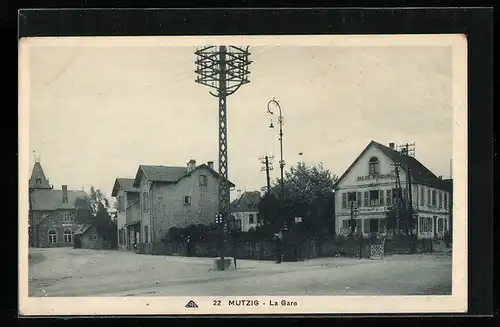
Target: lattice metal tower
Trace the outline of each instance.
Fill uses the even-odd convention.
[[[219,191],[219,211],[223,218],[223,225],[227,220],[230,209],[230,198],[228,178],[227,125],[226,98],[236,92],[241,86],[250,82],[248,78],[249,72],[248,66],[250,65],[248,47],[244,48],[232,46],[208,46],[197,49],[195,53],[197,57],[196,64],[197,68],[195,72],[198,74],[195,82],[212,88],[209,92],[212,96],[217,97],[219,101],[218,111],[219,117],[219,171],[220,176]]]
[[[393,201],[395,204],[397,215],[396,221],[398,231],[400,228],[400,222],[403,222],[405,230],[411,232],[412,228],[412,218],[413,214],[412,193],[411,170],[408,164],[408,157],[414,157],[415,149],[415,143],[411,144],[406,143],[406,144],[398,146],[398,151],[401,157],[406,158],[403,160],[395,160],[392,164],[395,177],[395,194],[393,194]],[[400,168],[407,172],[406,173],[407,178],[405,179],[406,189],[406,194],[403,194],[403,188],[400,179]],[[401,217],[401,212],[405,213],[403,217]]]

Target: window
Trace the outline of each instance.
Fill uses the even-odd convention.
[[[369,227],[369,233],[378,233],[379,231],[380,225],[379,223],[381,219],[368,219],[370,220],[365,220],[365,225],[368,225]]]
[[[364,199],[363,204],[366,208],[367,207],[369,206],[369,193],[370,192],[366,191],[364,193]]]
[[[369,161],[369,175],[375,175],[379,173],[379,162],[378,158],[374,157],[371,157]]]
[[[425,190],[423,186],[421,186],[420,189],[420,205],[423,206],[425,205]]]
[[[349,219],[346,219],[342,220],[342,223],[341,228],[344,229],[348,229],[349,227]]]
[[[36,180],[36,185],[41,185],[41,180],[42,179],[38,178]]]
[[[97,240],[98,237],[96,233],[95,232],[92,236],[92,240]]]
[[[249,224],[253,224],[254,222],[254,215],[253,214],[249,214]]]
[[[356,204],[358,208],[362,207],[362,192],[357,192],[356,195]]]
[[[342,193],[342,208],[344,208],[344,209],[348,207],[347,204],[347,193]]]
[[[386,204],[387,206],[391,206],[392,204],[392,190],[388,189],[390,190],[386,190]]]
[[[433,190],[432,193],[432,206],[435,207],[437,206],[437,194],[436,190]]]
[[[440,208],[444,207],[443,206],[443,192],[441,191],[439,191],[438,202],[439,209]]]
[[[431,205],[431,191],[429,188],[427,191],[427,206],[430,207]]]
[[[444,207],[447,211],[448,209],[448,193],[444,193]]]
[[[143,211],[147,212],[148,211],[149,211],[148,194],[149,193],[145,192],[143,194]]]
[[[438,233],[443,233],[444,231],[444,219],[440,218],[438,220],[438,225],[437,227]]]
[[[199,186],[207,186],[207,176],[205,175],[200,175],[199,184]]]
[[[191,204],[191,197],[189,196],[184,196],[184,205],[188,205]]]
[[[52,230],[50,230],[48,234],[49,242],[50,243],[56,243],[57,241],[57,235],[56,231]]]
[[[379,192],[379,196],[380,206],[385,206],[385,190],[380,190]]]
[[[349,191],[348,196],[349,207],[351,207],[351,204],[357,204],[356,197],[357,197],[357,193],[355,192],[350,192]]]
[[[62,215],[61,220],[64,223],[69,223],[73,222],[73,216],[71,214],[67,213],[66,213]]]
[[[426,217],[420,217],[420,233],[428,233],[432,232],[432,218]]]
[[[379,223],[378,223],[379,228],[379,232],[382,233],[386,232],[386,219],[384,218],[380,219],[379,218]]]
[[[69,243],[73,242],[72,241],[72,234],[71,230],[65,230],[64,233],[64,242]]]
[[[378,206],[379,204],[379,191],[377,190],[371,190],[373,191],[369,191],[369,205],[372,206]]]

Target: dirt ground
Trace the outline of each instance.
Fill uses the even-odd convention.
[[[130,252],[61,248],[57,249],[30,249],[29,260],[29,296],[124,296],[151,295],[163,296],[272,295],[451,295],[451,254],[424,254],[387,256],[382,260],[364,260],[345,258],[323,258],[299,262],[275,264],[271,261],[237,260],[238,271],[211,271],[213,258],[192,258],[169,256],[138,255]]]

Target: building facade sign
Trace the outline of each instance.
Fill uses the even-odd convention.
[[[381,213],[389,211],[389,207],[385,206],[380,206],[382,207],[363,207],[356,209],[358,210],[360,214],[367,213]]]
[[[388,174],[369,175],[365,176],[359,176],[355,179],[358,181],[366,181],[382,179],[393,179],[396,177],[392,174],[390,173]]]

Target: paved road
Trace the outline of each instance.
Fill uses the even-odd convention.
[[[244,295],[440,295],[451,294],[451,255],[407,255],[389,256],[382,260],[361,260],[345,258],[329,258],[317,259],[300,262],[276,264],[268,261],[238,260],[238,271],[211,271],[212,259],[141,255],[127,252],[72,249],[36,249],[30,251],[29,276],[30,296],[143,296],[155,295],[164,296],[197,295],[201,296]]]

